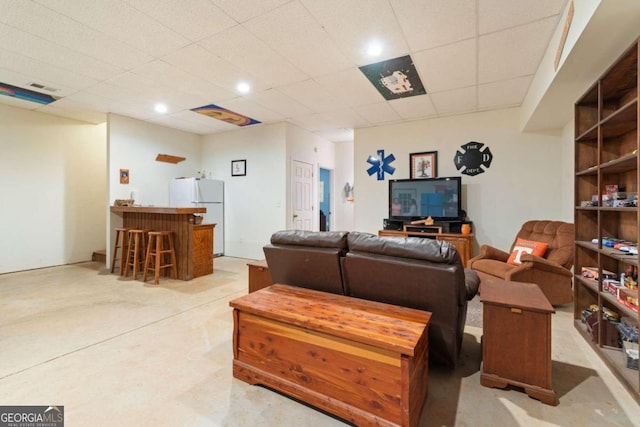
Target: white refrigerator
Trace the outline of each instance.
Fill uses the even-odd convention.
[[[224,182],[219,180],[195,178],[176,178],[170,182],[169,203],[170,207],[205,207],[208,211],[204,214],[203,223],[215,223],[214,234],[214,256],[222,256],[224,253]]]

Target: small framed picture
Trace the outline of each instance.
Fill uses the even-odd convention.
[[[129,184],[129,169],[120,169],[120,183],[123,184]]]
[[[433,178],[437,177],[437,151],[432,151],[432,152],[410,153],[410,179]]]
[[[231,161],[231,175],[234,176],[246,176],[246,160],[235,160]]]

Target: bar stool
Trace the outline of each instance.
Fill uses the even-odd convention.
[[[127,250],[128,240],[128,236],[129,228],[115,228],[115,239],[112,258],[111,267],[111,273],[114,273],[116,261],[119,261],[119,274],[123,275],[125,268],[125,251]],[[120,255],[118,258],[118,249],[120,249]]]
[[[136,279],[138,274],[144,267],[144,263],[147,241],[147,237],[148,230],[138,229],[130,229],[128,232],[128,245],[125,270],[124,277],[129,275],[130,266],[133,270],[133,278]]]
[[[146,282],[148,271],[154,271],[154,284],[159,284],[160,271],[165,268],[172,267],[172,278],[177,280],[177,268],[174,241],[174,235],[172,231],[153,231],[148,233],[149,238],[144,266],[143,282]]]

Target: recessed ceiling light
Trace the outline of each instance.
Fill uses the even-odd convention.
[[[166,113],[168,110],[167,105],[162,103],[158,103],[154,106],[154,110],[159,113]]]
[[[372,43],[368,46],[367,50],[367,54],[371,56],[377,56],[381,54],[382,52],[382,47],[380,44],[376,43]]]
[[[249,92],[251,88],[249,84],[245,82],[239,82],[237,86],[237,90],[241,93],[247,93]]]

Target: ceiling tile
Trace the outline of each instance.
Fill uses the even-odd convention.
[[[398,20],[403,27],[405,36],[412,51],[417,51],[444,45],[476,36],[477,29],[476,6],[476,0],[431,0],[427,1],[421,0],[390,0]]]
[[[348,142],[353,141],[354,137],[354,133],[353,129],[341,129],[337,128],[339,129],[334,129],[319,131],[316,133],[320,136],[330,141],[335,142]]]
[[[544,18],[557,15],[556,22],[560,17],[559,15],[569,0],[511,0],[507,1],[501,0],[483,0],[478,2],[479,8],[478,12],[479,32],[481,34],[497,31],[532,22]]]
[[[287,4],[274,11],[264,14],[245,23],[245,27],[274,50],[282,55],[290,62],[311,76],[317,76],[344,69],[355,64],[348,60],[322,27],[299,2],[295,1]]]
[[[332,118],[333,126],[339,128],[356,128],[369,126],[371,122],[369,122],[356,111],[353,109],[347,108],[342,109],[338,109],[330,111],[325,114]]]
[[[248,76],[254,76],[263,84],[264,88],[274,87],[307,79],[310,77],[296,67],[243,27],[239,25],[202,41],[198,44],[215,56],[222,58],[235,66],[239,70],[246,72]],[[257,82],[253,82],[255,87]]]
[[[332,110],[336,105],[335,100],[327,93],[326,89],[314,80],[310,79],[305,81],[278,88],[279,91],[309,108],[315,112],[322,112]]]
[[[438,114],[447,114],[460,113],[472,111],[477,108],[477,103],[476,86],[437,93],[432,93],[431,96],[432,101]]]
[[[227,29],[237,24],[235,20],[226,14],[208,0],[125,0],[130,6],[148,15],[170,29],[192,41],[197,41]]]
[[[432,49],[422,51],[412,55],[413,59],[422,81],[428,93],[435,92],[474,85],[477,83],[477,43],[475,39],[469,39],[464,41]]]
[[[323,87],[327,94],[335,100],[336,106],[344,107],[348,107],[366,104],[373,102],[379,102],[383,97],[360,70],[354,67],[349,69],[329,74],[315,79],[318,84]]]
[[[12,82],[5,80],[0,80],[1,81],[23,87],[32,82],[38,83],[58,89],[58,91],[51,93],[56,96],[65,96],[69,93],[74,91],[83,89],[93,84],[97,83],[97,80],[63,69],[51,64],[2,49],[0,49],[0,69],[8,70],[14,72],[16,76],[16,81]]]
[[[67,17],[55,12],[47,7],[30,1],[12,1],[10,2],[0,2],[0,21],[13,27],[70,49],[114,65],[125,68],[130,68],[150,60],[151,56],[129,45]],[[84,2],[73,2],[74,5],[91,5],[94,3]]]
[[[52,64],[64,69],[98,80],[108,79],[111,75],[124,71],[119,67],[111,65],[103,61],[86,55],[64,47],[60,45],[0,23],[0,48],[46,63]]]
[[[258,104],[262,106],[278,113],[285,117],[292,117],[299,115],[311,114],[312,110],[302,104],[279,91],[274,89],[268,89],[267,91],[255,92],[246,97],[253,100]]]
[[[552,17],[529,24],[482,36],[479,39],[479,83],[486,83],[528,75],[534,74],[537,69],[551,37],[557,19]]]
[[[391,122],[401,120],[400,115],[391,107],[389,102],[381,102],[377,103],[355,107],[352,109],[369,122],[373,124],[378,124]]]
[[[522,77],[488,84],[479,85],[478,90],[478,107],[482,109],[494,108],[519,105],[521,104],[527,92],[533,78],[533,76]]]
[[[6,105],[19,108],[30,110],[35,110],[42,106],[42,104],[21,99],[9,96],[0,96],[0,103]]]
[[[217,57],[198,45],[193,44],[164,57],[164,61],[186,72],[218,86],[230,94],[235,94],[235,88],[238,82],[247,78],[247,74],[239,70],[234,66],[221,58]]]
[[[261,0],[257,1],[253,0],[211,0],[211,2],[215,4],[232,17],[239,22],[244,22],[250,19],[261,15],[289,2],[291,0]]]
[[[432,117],[437,114],[431,99],[431,95],[421,95],[412,97],[397,99],[389,102],[391,106],[398,114],[403,119],[413,119],[427,117]]]
[[[278,113],[263,107],[260,105],[246,98],[239,97],[234,99],[222,102],[219,106],[262,122],[277,121],[284,119],[284,117]]]
[[[67,98],[63,98],[52,103],[41,107],[37,110],[45,113],[70,118],[77,120],[95,124],[104,123],[106,120],[106,114],[102,112],[93,111],[89,109],[85,108],[85,106]]]
[[[83,22],[86,26],[123,43],[132,46],[149,55],[158,57],[189,44],[189,40],[173,31],[168,31],[165,26],[121,0],[103,0],[96,2],[88,1],[50,0],[34,0],[45,7],[68,17],[75,22]]]
[[[366,52],[368,45],[373,42],[377,42],[383,45],[383,57],[392,58],[408,54],[409,49],[401,29],[394,17],[394,12],[387,0],[352,0],[348,1],[340,0],[302,0],[302,2],[333,40],[336,45],[352,59],[357,65],[363,65],[374,62]]]

